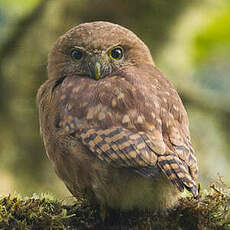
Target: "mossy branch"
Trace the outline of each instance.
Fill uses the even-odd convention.
[[[180,199],[178,206],[170,210],[166,213],[158,213],[134,211],[130,212],[116,214],[112,213],[106,222],[101,222],[99,215],[99,210],[89,206],[86,200],[77,200],[74,205],[64,205],[62,201],[58,201],[49,195],[43,195],[39,196],[35,195],[30,198],[22,198],[17,195],[8,195],[0,199],[0,229],[51,229],[55,230],[62,229],[75,229],[79,230],[86,229],[151,229],[173,230],[175,229],[192,230],[196,229],[221,230],[225,230],[230,229],[230,190],[222,183],[216,183],[209,186],[209,190],[200,191],[198,198],[186,197]]]

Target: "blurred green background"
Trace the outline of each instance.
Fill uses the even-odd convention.
[[[46,155],[40,136],[35,98],[36,92],[40,85],[47,77],[46,69],[48,53],[56,39],[70,28],[82,22],[97,20],[105,20],[120,24],[127,27],[139,35],[150,48],[156,64],[174,84],[178,90],[186,107],[190,121],[190,127],[193,145],[197,153],[200,174],[199,181],[204,188],[216,178],[219,172],[226,184],[230,185],[230,52],[230,0],[224,0],[144,0],[140,1],[130,0],[33,0],[0,0],[0,128],[0,194],[17,192],[29,195],[35,192],[51,192],[62,198],[70,196],[64,185],[56,176]]]

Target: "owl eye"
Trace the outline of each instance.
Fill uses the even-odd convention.
[[[74,48],[71,52],[71,57],[75,60],[80,60],[82,58],[83,54],[83,53],[80,49],[76,48]]]
[[[123,49],[121,47],[117,47],[115,48],[111,50],[110,49],[109,56],[112,60],[118,60],[122,59],[123,55]]]

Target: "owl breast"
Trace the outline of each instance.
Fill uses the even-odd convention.
[[[79,126],[84,124],[84,127],[99,127],[104,129],[120,125],[130,130],[143,131],[161,127],[161,122],[159,118],[160,114],[159,104],[159,100],[157,96],[157,89],[153,82],[150,86],[147,81],[148,87],[145,85],[143,80],[132,82],[132,76],[128,77],[118,76],[112,76],[96,81],[90,78],[76,77],[69,77],[64,80],[61,86],[58,90],[58,95],[60,99],[58,103],[61,118],[60,120],[68,121],[74,118],[78,119]],[[151,123],[154,123],[154,127],[152,127]]]

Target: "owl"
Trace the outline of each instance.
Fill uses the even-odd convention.
[[[141,210],[162,210],[167,209],[175,205],[185,188],[195,196],[199,193],[196,185],[197,173],[197,161],[190,141],[189,126],[187,115],[181,100],[172,84],[168,81],[154,63],[148,47],[131,31],[121,26],[107,22],[100,21],[96,22],[84,23],[71,29],[58,39],[49,55],[48,62],[48,78],[38,91],[37,98],[41,133],[47,154],[57,174],[75,198],[81,195],[87,198],[91,203],[117,210],[123,211],[136,209]]]

